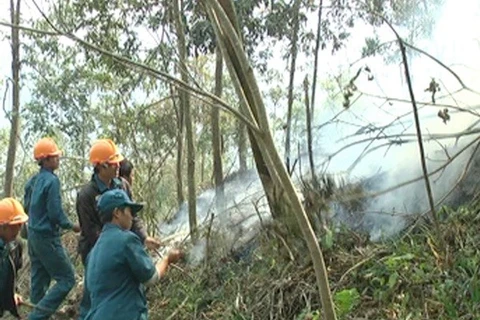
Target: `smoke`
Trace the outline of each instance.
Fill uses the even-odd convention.
[[[341,104],[325,108],[330,102],[324,97],[318,100],[317,128],[314,133],[316,170],[344,178],[353,182],[371,179],[368,191],[374,193],[391,188],[399,184],[422,176],[419,153],[411,105],[402,64],[386,64],[382,57],[372,57],[354,65],[353,69],[368,65],[376,79],[370,82],[366,76],[360,76],[356,84],[362,93],[348,109],[338,116]],[[409,53],[409,59],[415,96],[418,102],[431,102],[431,92],[424,92],[433,77],[440,85],[442,91],[437,94],[436,105],[419,103],[422,132],[425,138],[431,137],[425,144],[428,172],[439,171],[430,177],[434,197],[437,202],[446,197],[462,174],[473,148],[469,147],[466,152],[452,160],[456,153],[462,150],[476,138],[479,134],[458,138],[446,138],[442,135],[462,132],[475,123],[477,116],[448,107],[451,118],[446,124],[436,114],[448,105],[477,112],[479,95],[473,91],[480,92],[480,29],[474,27],[480,14],[480,2],[473,0],[464,0],[461,6],[454,0],[447,0],[436,19],[436,27],[431,37],[420,42],[417,46],[433,55],[452,69],[471,90],[465,90],[456,76],[425,55]],[[261,227],[260,221],[269,221],[269,210],[258,175],[254,169],[231,178],[225,182],[225,200],[220,203],[215,200],[215,190],[206,190],[197,199],[198,223],[223,233],[222,244],[227,250],[237,248],[254,237]],[[368,232],[374,241],[395,235],[407,225],[410,217],[427,212],[429,208],[424,181],[420,179],[415,182],[368,200],[365,212],[350,213],[337,203],[332,204],[332,218],[339,224],[344,224],[351,228]],[[188,209],[185,203],[172,220],[161,224],[159,230],[161,235],[188,235]],[[305,153],[300,158],[293,176],[296,183],[310,171]],[[190,251],[192,264],[201,261],[205,253],[205,241],[200,241]],[[348,147],[351,143],[368,138],[374,139]],[[349,55],[348,61],[356,60],[358,52]],[[329,125],[321,126],[330,119],[336,119]],[[389,34],[384,41],[393,40],[393,35]],[[451,196],[446,200],[455,201]]]
[[[207,243],[206,239],[199,239],[195,244],[188,252],[187,258],[187,262],[193,266],[198,266],[203,260],[206,254],[207,244]]]

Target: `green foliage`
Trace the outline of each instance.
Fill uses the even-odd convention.
[[[339,316],[342,317],[347,314],[354,310],[354,309],[360,302],[361,297],[359,293],[356,288],[351,289],[345,289],[339,292],[335,293],[334,297],[334,301]]]
[[[445,259],[438,259],[433,253],[435,249],[428,228],[419,227],[401,238],[380,244],[369,243],[364,237],[347,232],[337,234],[332,249],[325,252],[331,286],[335,290],[334,299],[340,320],[350,320],[362,318],[371,319],[479,319],[480,286],[478,280],[478,270],[480,263],[478,245],[480,237],[477,231],[480,226],[480,221],[476,218],[479,206],[472,205],[453,210],[449,209],[449,218],[440,225],[449,247],[449,256]],[[210,264],[197,266],[183,265],[182,271],[172,270],[161,286],[149,295],[150,310],[152,319],[177,312],[176,319],[294,319],[303,320],[322,319],[319,298],[314,285],[315,277],[304,244],[287,235],[284,239],[295,259],[291,262],[284,242],[269,228],[265,228],[258,240],[258,245],[251,256],[244,260],[234,260],[235,255],[226,255],[220,250],[222,239],[212,235]]]

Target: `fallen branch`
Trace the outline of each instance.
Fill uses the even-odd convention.
[[[165,319],[168,320],[174,319],[174,318],[179,311],[183,308],[188,300],[188,295],[183,301],[174,311],[168,318]]]
[[[371,255],[360,261],[347,270],[340,278],[336,284],[337,286],[341,284],[348,274],[349,274],[353,271],[369,261],[375,257],[379,254],[384,252],[383,250],[379,249],[378,249],[371,253]]]

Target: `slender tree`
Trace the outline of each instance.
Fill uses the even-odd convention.
[[[197,237],[197,227],[196,204],[196,190],[195,167],[195,148],[194,141],[195,141],[191,114],[190,95],[186,90],[180,90],[180,107],[184,113],[184,117],[186,133],[187,151],[187,165],[188,207],[190,231],[191,237],[194,241]],[[185,35],[185,28],[183,22],[183,0],[174,0],[173,3],[174,17],[174,21],[177,37],[179,57],[179,68],[182,81],[186,83],[189,83],[189,78],[186,61],[187,61],[187,55]]]
[[[21,66],[20,57],[20,29],[11,27],[11,42],[12,62],[11,66],[12,72],[12,101],[11,126],[7,159],[5,179],[4,192],[5,196],[12,196],[13,190],[14,167],[15,163],[18,139],[20,131],[20,70]],[[11,21],[12,25],[20,25],[20,0],[17,0],[15,5],[14,0],[10,0]]]

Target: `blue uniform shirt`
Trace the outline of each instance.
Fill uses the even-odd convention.
[[[86,285],[90,294],[91,308],[85,320],[109,320],[126,319],[130,320],[147,319],[147,302],[145,297],[143,284],[152,278],[156,271],[155,265],[145,250],[140,238],[131,231],[124,230],[115,224],[107,223],[103,227],[100,237],[89,255],[86,273]]]
[[[101,194],[109,190],[116,189],[121,189],[122,187],[122,182],[121,180],[117,178],[113,178],[110,186],[108,186],[99,178],[98,174],[94,174],[93,178],[97,186],[100,193]]]
[[[57,176],[50,170],[42,168],[39,173],[30,179],[25,187],[25,196],[24,203],[29,216],[29,221],[28,223],[29,229],[42,234],[55,236],[59,234],[59,229],[71,229],[73,225],[64,212],[62,208],[62,203],[60,186],[60,182]]]

